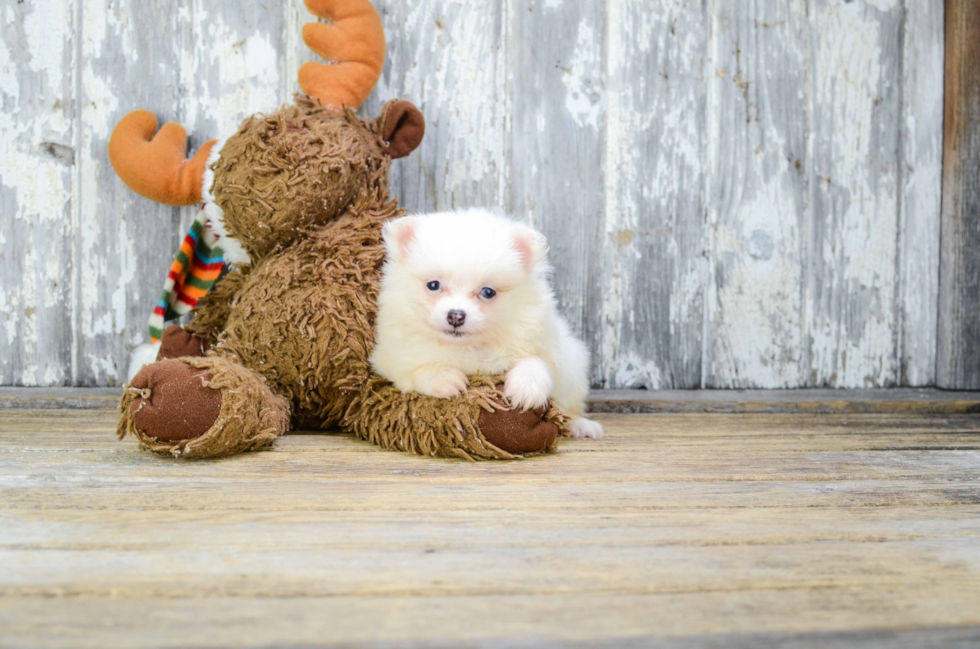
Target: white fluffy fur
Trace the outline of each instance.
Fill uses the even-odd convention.
[[[547,244],[541,233],[484,210],[475,209],[457,213],[448,212],[406,217],[388,222],[384,229],[387,258],[382,279],[377,320],[377,344],[370,360],[376,372],[392,381],[401,391],[415,391],[442,398],[454,397],[468,386],[467,375],[506,373],[504,393],[515,407],[531,408],[546,404],[550,396],[573,418],[570,428],[572,436],[599,438],[604,434],[601,425],[583,417],[588,385],[589,356],[585,345],[573,336],[566,321],[558,313],[555,297],[548,281]],[[454,328],[447,319],[450,310],[465,311],[464,324]],[[497,291],[490,300],[480,294],[485,287]],[[437,291],[426,287],[432,281],[440,282]]]

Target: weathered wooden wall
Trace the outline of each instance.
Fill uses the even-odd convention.
[[[563,309],[594,350],[596,386],[667,388],[927,385],[936,380],[943,85],[943,0],[377,0],[389,41],[387,68],[365,111],[373,115],[385,99],[402,96],[418,103],[429,123],[421,150],[395,165],[394,188],[410,211],[492,204],[528,219],[550,237]],[[132,194],[112,175],[104,150],[111,127],[124,113],[138,106],[188,126],[194,145],[232,129],[246,113],[274,108],[296,89],[295,72],[310,56],[298,35],[308,16],[300,1],[253,3],[195,0],[0,0],[3,33],[0,126],[0,384],[116,384],[123,378],[129,349],[146,340],[145,322],[192,209],[162,208]]]
[[[946,55],[944,145],[940,307],[944,316],[939,323],[938,340],[937,384],[942,387],[959,387],[980,391],[980,40],[980,7],[975,0],[946,0]]]

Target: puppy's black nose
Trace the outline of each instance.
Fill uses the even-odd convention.
[[[447,320],[453,327],[457,327],[462,325],[465,321],[466,315],[464,311],[460,310],[450,310],[447,315]]]

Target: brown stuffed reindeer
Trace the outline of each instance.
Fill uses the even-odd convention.
[[[402,393],[371,371],[368,360],[372,349],[380,268],[383,260],[382,223],[404,213],[387,191],[390,159],[408,155],[423,139],[424,121],[421,112],[407,101],[389,101],[378,118],[365,122],[353,112],[370,93],[381,72],[386,46],[379,16],[367,0],[305,0],[309,10],[332,24],[307,24],[302,32],[308,47],[335,64],[306,63],[298,78],[304,95],[273,113],[247,117],[236,133],[222,142],[207,142],[192,159],[185,159],[186,133],[178,124],[167,124],[156,133],[157,120],[144,110],[129,114],[117,125],[109,145],[110,160],[121,179],[142,196],[174,206],[204,202],[210,236],[234,268],[207,293],[210,282],[196,283],[201,299],[187,328],[167,328],[156,362],[145,366],[126,387],[120,407],[119,437],[134,433],[143,448],[185,458],[215,457],[265,447],[293,426],[316,428],[340,427],[380,446],[428,455],[507,459],[554,448],[564,418],[557,410],[531,412],[509,411],[498,389],[501,377],[472,377],[469,390],[457,398],[443,400],[412,393]]]

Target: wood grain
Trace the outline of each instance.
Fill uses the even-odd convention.
[[[813,87],[812,104],[814,137],[809,175],[812,212],[808,236],[808,270],[804,302],[808,313],[806,334],[810,342],[807,369],[810,385],[834,387],[861,384],[874,388],[898,384],[897,324],[895,311],[898,226],[898,158],[900,101],[899,86],[902,6],[898,3],[846,3],[818,0],[812,6]]]
[[[380,0],[375,5],[381,14],[388,43],[388,58],[382,77],[362,113],[374,117],[387,99],[406,98],[416,104],[427,118],[426,136],[418,150],[409,157],[393,165],[392,189],[409,211],[427,211],[486,206],[508,209],[508,127],[512,101],[507,88],[508,70],[506,66],[505,37],[507,26],[507,4],[490,0],[419,0],[409,3],[391,0]]]
[[[980,12],[974,2],[947,0],[945,102],[940,303],[940,319],[938,337],[937,382],[941,387],[980,389],[980,255],[976,254],[980,246],[980,157],[980,67],[976,64],[980,53]]]
[[[488,205],[534,223],[550,238],[560,307],[593,350],[593,384],[604,388],[863,387],[934,384],[937,358],[947,387],[979,387],[955,378],[980,366],[967,355],[974,348],[970,228],[949,215],[969,212],[969,173],[961,173],[964,199],[947,190],[943,308],[938,303],[943,11],[941,0],[756,0],[734,3],[675,0],[529,0],[489,1],[377,0],[389,41],[386,71],[361,114],[372,117],[389,98],[405,97],[423,108],[429,129],[419,152],[393,166],[393,190],[412,211]],[[301,42],[300,29],[311,17],[299,0],[277,3],[62,0],[41,5],[5,0],[2,11],[4,79],[0,132],[5,150],[0,187],[0,385],[119,385],[133,347],[146,341],[145,322],[193,211],[157,206],[125,189],[108,166],[104,151],[111,127],[127,111],[142,107],[188,126],[192,152],[202,141],[225,134],[250,112],[270,110],[292,97],[298,65],[314,57]],[[947,147],[947,173],[955,152],[969,166],[976,146]]]
[[[804,367],[806,352],[802,286],[807,268],[805,242],[808,207],[810,108],[801,98],[809,95],[810,35],[805,2],[749,2],[745,3],[709,2],[712,37],[711,68],[708,81],[709,126],[708,213],[710,244],[705,323],[705,384],[713,387],[736,388],[763,385],[770,387],[798,387],[807,383]]]
[[[943,109],[944,23],[943,0],[920,0],[904,3],[905,18],[903,26],[902,57],[902,114],[900,118],[900,177],[899,214],[900,259],[898,304],[902,326],[900,362],[902,385],[926,385],[934,383],[936,375],[936,334],[939,317],[939,243],[941,220],[943,134],[935,125],[941,122]]]
[[[513,70],[509,187],[512,212],[543,232],[549,241],[555,289],[560,297],[560,309],[577,333],[592,344],[594,354],[598,324],[594,314],[599,305],[602,271],[601,256],[605,240],[601,222],[605,207],[604,184],[607,89],[605,51],[607,31],[604,3],[546,3],[521,1],[514,3],[507,43],[508,69]]]
[[[704,239],[703,216],[704,68],[707,27],[702,2],[689,1],[660,3],[659,11],[651,12],[646,1],[614,0],[608,3],[608,55],[605,208],[604,212],[602,274],[595,298],[597,372],[593,381],[601,387],[648,388],[691,388],[702,386]]]
[[[35,646],[103,649],[153,645],[147,638],[169,638],[175,646],[214,647],[280,647],[285,636],[301,647],[460,647],[591,647],[636,649],[653,646],[674,649],[809,649],[858,646],[873,649],[920,649],[924,647],[972,648],[980,639],[974,616],[963,613],[977,592],[963,587],[920,586],[915,593],[836,589],[795,591],[760,591],[748,602],[738,593],[639,595],[558,595],[546,598],[513,596],[435,597],[356,597],[267,599],[242,597],[197,599],[0,599],[0,622],[13,639],[29,638]],[[704,622],[704,635],[684,635],[693,617]],[[903,629],[889,628],[899,608],[905,612]],[[544,638],[538,636],[541,620],[551,620],[554,629]],[[836,620],[841,632],[821,632],[827,619]],[[42,627],[36,623],[43,617],[49,621]],[[761,627],[777,630],[766,633],[757,630]],[[939,620],[942,626],[924,626]],[[586,623],[590,633],[581,632]]]
[[[0,48],[0,104],[0,242],[0,384],[43,385],[73,384],[72,340],[73,297],[73,221],[78,202],[73,193],[78,166],[77,136],[80,128],[73,118],[77,89],[72,67],[79,41],[74,21],[78,14],[76,0],[57,0],[40,4],[2,3],[2,44]]]
[[[160,646],[522,646],[819,647],[834,643],[909,647],[974,641],[980,621],[975,603],[980,595],[980,427],[976,416],[856,415],[600,415],[608,436],[600,442],[566,440],[555,455],[508,463],[470,463],[387,452],[343,434],[287,435],[270,451],[210,462],[181,462],[140,452],[132,442],[114,440],[112,412],[0,411],[0,646],[75,647]]]

